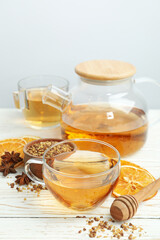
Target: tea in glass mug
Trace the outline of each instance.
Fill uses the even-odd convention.
[[[61,203],[67,207],[72,209],[81,211],[85,210],[89,210],[94,208],[102,204],[112,190],[118,179],[120,171],[120,156],[118,151],[111,145],[107,143],[98,140],[90,139],[73,139],[62,141],[52,146],[43,154],[43,160],[33,159],[28,160],[25,164],[25,170],[30,179],[39,184],[44,184],[56,199]],[[30,168],[30,164],[43,164],[43,180],[34,175]],[[71,151],[67,151],[66,143],[73,147]],[[60,153],[55,149],[61,150],[65,151]]]
[[[42,102],[42,96],[43,96],[46,89],[49,85],[54,85],[56,88],[68,91],[69,83],[68,81],[60,77],[54,76],[44,75],[40,75],[38,76],[34,76],[23,79],[18,82],[18,92],[13,92],[14,101],[16,108],[22,109],[23,114],[26,121],[31,127],[38,128],[46,128],[55,127],[59,124],[61,117],[61,111],[58,109],[50,106]],[[58,98],[57,100],[57,105],[58,103]]]

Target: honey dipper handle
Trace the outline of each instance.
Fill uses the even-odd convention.
[[[152,195],[156,193],[156,192],[160,187],[160,178],[156,180],[145,187],[133,196],[137,199],[137,200],[139,203],[146,199]]]

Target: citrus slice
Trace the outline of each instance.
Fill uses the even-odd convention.
[[[138,192],[143,188],[155,180],[155,178],[146,170],[142,168],[133,166],[126,165],[122,165],[121,168],[121,172],[118,181],[115,186],[112,192],[113,196],[116,197],[123,195],[133,195]],[[146,199],[144,200],[147,200],[151,198],[157,194],[155,194]]]
[[[129,166],[133,166],[138,168],[142,168],[141,169],[143,168],[138,165],[134,163],[124,160],[120,160],[121,166],[128,165]],[[112,159],[115,163],[116,164],[117,163],[117,159],[113,158]]]
[[[20,138],[10,138],[8,139],[0,140],[0,143],[9,142],[14,142],[21,143],[25,145],[26,143],[26,141],[24,139]]]
[[[23,159],[24,155],[23,150],[24,144],[19,142],[9,141],[7,142],[0,142],[0,157],[6,152],[10,152],[11,153],[12,151],[20,153],[20,157],[22,157]],[[23,162],[23,161],[18,163],[14,166],[16,167],[22,164]],[[0,163],[1,165],[1,160],[3,159],[0,158]]]
[[[40,137],[36,136],[24,136],[20,138],[26,141],[26,143],[28,143],[34,140],[40,139]]]
[[[128,165],[128,166],[132,166],[143,169],[144,168],[142,168],[138,165],[134,163],[124,160],[119,161],[121,162],[121,166]]]

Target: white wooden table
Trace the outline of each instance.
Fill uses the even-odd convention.
[[[8,175],[12,178],[5,178],[0,173],[0,239],[17,239],[47,239],[70,239],[68,240],[77,239],[89,239],[87,232],[83,232],[82,234],[78,234],[79,230],[86,226],[86,219],[80,218],[76,218],[77,215],[94,216],[98,216],[103,215],[106,220],[109,218],[109,208],[113,199],[112,197],[108,197],[103,205],[92,211],[79,213],[66,208],[59,204],[48,191],[42,191],[39,198],[35,193],[26,191],[18,192],[15,188],[11,189],[6,182],[13,182],[14,176]],[[160,110],[151,110],[149,113],[149,119],[150,123],[148,139],[144,147],[139,152],[132,156],[125,159],[138,164],[150,171],[156,178],[160,177]],[[12,137],[18,137],[24,135],[33,135],[43,137],[60,137],[60,129],[42,130],[34,130],[26,126],[25,125],[21,114],[18,110],[12,109],[0,109],[0,139]],[[136,225],[141,225],[144,229],[146,233],[141,237],[136,239],[160,239],[160,190],[159,193],[152,199],[141,204],[135,217],[129,221]],[[126,236],[120,239],[128,239]],[[114,225],[118,226],[121,224],[117,223]],[[109,236],[107,239],[111,239]]]

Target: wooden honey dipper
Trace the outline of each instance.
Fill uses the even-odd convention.
[[[160,178],[159,178],[145,187],[137,193],[133,195],[125,195],[121,196],[114,200],[111,206],[110,211],[111,216],[117,221],[124,221],[129,219],[133,217],[135,214],[137,210],[139,203],[143,201],[152,195],[155,194],[160,187]]]

